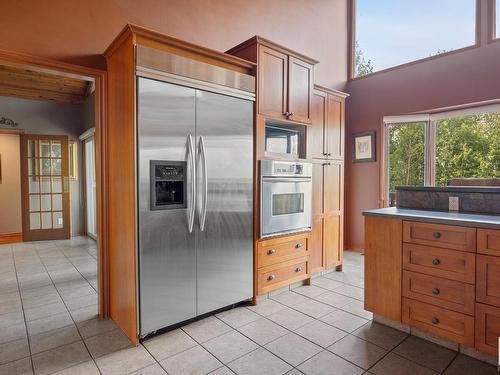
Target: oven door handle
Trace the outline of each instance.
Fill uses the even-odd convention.
[[[270,178],[263,177],[261,182],[268,182],[266,183],[272,182],[276,182],[295,183],[310,183],[313,179],[309,177],[301,178],[282,178],[268,177]]]
[[[196,187],[196,182],[195,159],[195,155],[193,142],[193,138],[190,133],[188,136],[188,154],[189,163],[191,167],[191,196],[189,209],[188,224],[188,229],[189,233],[192,233],[194,223],[195,211]]]

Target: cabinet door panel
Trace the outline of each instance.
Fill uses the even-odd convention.
[[[297,58],[291,56],[289,57],[288,96],[288,110],[290,113],[289,120],[307,123],[311,123],[311,117],[313,82],[313,66]]]
[[[333,158],[340,158],[344,156],[344,140],[343,113],[343,105],[341,99],[332,95],[328,95],[327,101],[326,126],[326,152]]]
[[[342,230],[342,215],[330,215],[324,217],[324,233],[323,237],[326,268],[330,268],[339,265],[341,262],[342,257],[341,250],[343,241]]]
[[[495,257],[483,255],[478,255],[476,262],[477,266],[476,281],[476,297],[477,301],[493,305],[500,307],[500,257]]]
[[[476,306],[475,333],[475,347],[479,350],[496,356],[498,353],[498,337],[500,337],[500,308],[477,303]]]
[[[323,162],[316,162],[312,164],[312,215],[323,214],[324,204],[324,169]]]
[[[324,235],[323,216],[319,215],[320,216],[313,216],[312,223],[312,227],[310,240],[309,257],[309,262],[310,272],[314,273],[322,271],[324,268],[323,236]]]
[[[329,161],[329,165],[325,166],[324,173],[324,212],[327,213],[338,212],[342,210],[343,202],[343,191],[342,187],[343,175],[343,163],[339,162]]]
[[[308,129],[307,138],[308,136],[308,155],[312,158],[325,158],[327,151],[326,152],[325,141],[326,112],[327,95],[324,93],[316,90],[313,95],[312,106],[312,124]]]
[[[280,119],[285,118],[284,114],[287,110],[287,91],[288,63],[288,56],[267,47],[260,46],[259,53],[259,60],[258,83],[259,94],[258,103],[259,113],[271,117]]]

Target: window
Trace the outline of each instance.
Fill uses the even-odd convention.
[[[421,59],[469,46],[474,45],[476,41],[476,0],[427,0],[411,1],[389,0],[356,0],[354,20],[355,29],[354,68],[353,75],[356,77]]]
[[[78,161],[77,144],[74,140],[70,140],[69,143],[69,177],[74,180],[78,180]]]
[[[390,207],[395,204],[395,186],[446,186],[451,178],[500,178],[500,108],[496,106],[470,110],[468,114],[463,111],[425,115],[420,115],[404,117],[385,117],[385,188],[384,199]]]
[[[495,18],[494,22],[495,26],[495,33],[494,37],[496,38],[500,38],[500,25],[498,24],[500,20],[500,2],[499,0],[495,0],[494,5],[495,9],[494,16]]]

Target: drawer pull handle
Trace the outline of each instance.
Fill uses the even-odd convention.
[[[441,233],[439,232],[435,232],[434,231],[433,236],[435,239],[439,239],[441,237]]]
[[[295,270],[295,272],[300,272],[304,269],[301,267],[297,267]]]
[[[434,266],[438,266],[440,264],[440,260],[436,258],[437,259],[434,259],[433,258],[432,263]]]
[[[274,275],[269,275],[267,279],[269,281],[270,281],[274,280],[276,276],[273,274]]]
[[[273,249],[268,250],[267,254],[270,255],[274,254],[276,253],[276,249],[272,248]]]
[[[432,324],[436,325],[439,324],[439,319],[435,317],[433,318],[432,319]]]
[[[301,243],[297,243],[295,246],[295,248],[299,249],[303,247],[303,244]]]
[[[437,295],[439,295],[440,294],[440,290],[437,288],[433,288],[432,290],[432,294]]]

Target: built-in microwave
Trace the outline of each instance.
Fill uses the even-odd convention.
[[[265,127],[265,151],[267,156],[294,159],[305,158],[305,131],[304,126],[288,124],[271,120],[266,120]]]

